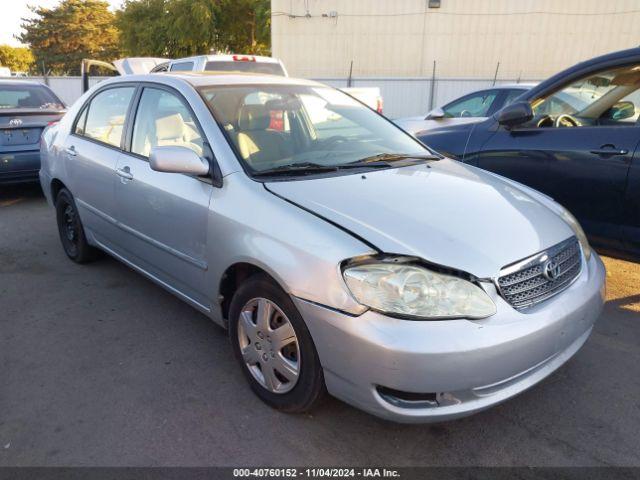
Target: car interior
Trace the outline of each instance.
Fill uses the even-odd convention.
[[[275,158],[285,158],[293,156],[293,149],[291,143],[285,137],[289,132],[278,131],[272,127],[272,115],[267,104],[251,104],[242,106],[239,110],[236,139],[239,151],[243,159],[247,161],[253,168],[260,170],[264,168],[263,164],[270,162]]]
[[[247,86],[233,86],[221,85],[200,88],[200,92],[210,108],[216,120],[236,150],[239,159],[256,174],[275,169],[331,167],[359,162],[373,156],[391,152],[426,154],[425,148],[407,133],[398,136],[399,128],[349,96],[335,89],[327,87],[281,85]]]
[[[543,128],[555,127],[556,128],[605,125],[614,126],[635,126],[640,114],[640,66],[634,65],[603,72],[581,79],[566,86],[546,97],[537,99],[532,102],[534,118],[528,125]]]

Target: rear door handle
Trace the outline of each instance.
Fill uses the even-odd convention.
[[[117,175],[118,175],[124,179],[128,180],[132,180],[133,178],[133,174],[131,174],[129,167],[125,167],[121,169],[116,169],[116,171]]]
[[[67,148],[66,147],[65,152],[70,156],[75,156],[77,155],[77,151],[76,151],[74,146],[71,146]]]

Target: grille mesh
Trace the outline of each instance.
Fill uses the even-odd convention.
[[[579,275],[582,266],[581,257],[581,250],[576,237],[564,242],[518,264],[524,264],[513,272],[513,267],[507,267],[503,269],[504,274],[498,278],[498,284],[501,295],[515,308],[522,308],[534,305],[560,292],[570,285],[573,280]],[[549,260],[553,262],[558,266],[557,276],[551,280],[544,274],[545,266]]]

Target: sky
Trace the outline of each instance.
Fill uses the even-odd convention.
[[[21,18],[29,17],[31,13],[27,6],[42,6],[50,8],[58,4],[60,0],[0,0],[0,8],[3,12],[0,16],[0,44],[8,44],[14,46],[20,46],[20,42],[14,38],[14,35],[21,33]],[[123,2],[123,0],[108,0],[113,9],[118,8]]]

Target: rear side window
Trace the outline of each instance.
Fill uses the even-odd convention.
[[[125,117],[135,89],[134,87],[117,87],[102,91],[95,96],[91,101],[87,109],[85,127],[82,133],[77,131],[79,122],[76,126],[76,133],[112,146],[120,147],[125,123]],[[81,115],[80,120],[82,119],[83,112]]]
[[[171,66],[170,70],[173,71],[192,71],[194,66],[194,62],[183,62],[181,63],[176,63],[172,65]]]
[[[134,123],[131,151],[141,156],[148,157],[153,147],[162,146],[183,146],[189,148],[202,157],[203,151],[203,137],[189,109],[182,100],[172,93],[161,89],[146,87],[143,91],[137,110]]]

